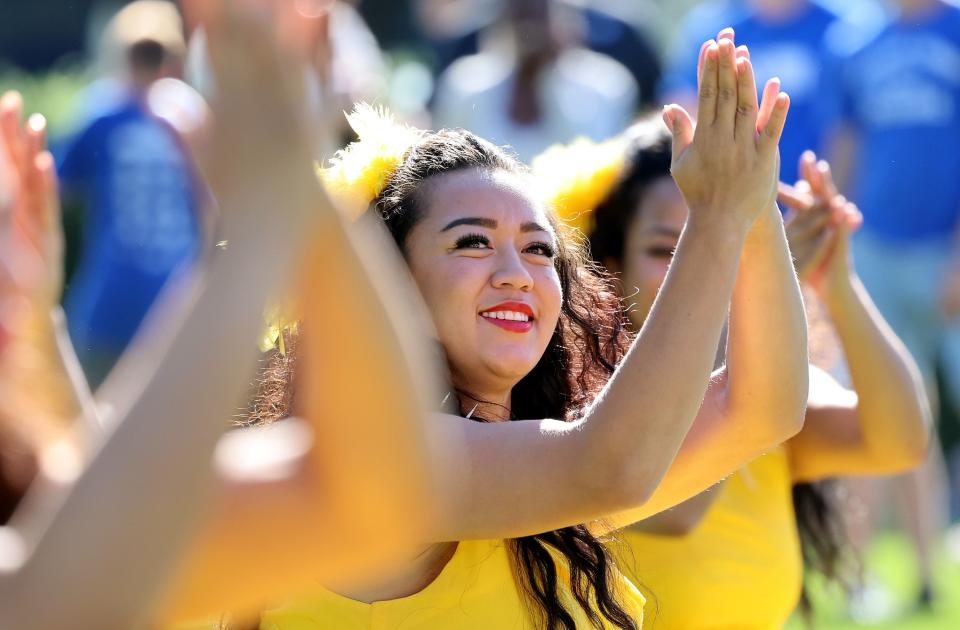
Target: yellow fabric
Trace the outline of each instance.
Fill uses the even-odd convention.
[[[508,549],[503,540],[489,541],[463,541],[439,576],[423,590],[408,597],[369,604],[355,601],[325,590],[321,590],[266,612],[262,615],[261,630],[304,630],[308,629],[367,630],[455,629],[462,630],[532,630],[534,626],[514,579]],[[642,625],[644,596],[623,576],[617,576],[626,610]],[[578,629],[591,627],[576,601],[568,594],[565,604],[575,617]],[[568,584],[568,573],[561,567],[560,584]]]
[[[799,601],[802,581],[802,561],[792,502],[792,484],[786,450],[782,447],[748,464],[725,482],[700,524],[686,536],[673,537],[648,535],[628,527],[620,533],[621,544],[613,546],[621,569],[648,595],[647,630],[766,629],[781,628]]]

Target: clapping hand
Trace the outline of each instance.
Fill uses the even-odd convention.
[[[850,235],[859,228],[862,222],[862,216],[856,206],[837,191],[829,165],[823,160],[818,161],[814,152],[808,151],[801,156],[798,169],[801,177],[796,186],[780,185],[779,200],[789,209],[785,221],[785,228],[800,280],[811,287],[823,297],[849,279],[852,271],[849,248]]]

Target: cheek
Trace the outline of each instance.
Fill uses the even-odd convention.
[[[414,268],[414,277],[427,305],[442,343],[446,346],[451,343],[455,344],[469,329],[466,325],[476,316],[477,298],[485,284],[489,274],[484,260],[440,256],[427,260],[420,260]]]
[[[556,326],[560,313],[563,297],[560,281],[555,269],[551,268],[544,271],[541,277],[535,279],[538,295],[540,319],[544,325],[542,328],[549,331],[551,335]]]
[[[629,259],[628,263],[624,268],[622,279],[625,295],[629,296],[639,292],[637,296],[641,304],[647,306],[651,304],[664,280],[668,269],[669,259],[648,256],[643,254],[637,254]]]

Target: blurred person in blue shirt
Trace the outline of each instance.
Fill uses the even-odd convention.
[[[851,190],[864,215],[864,225],[854,241],[857,269],[880,311],[915,357],[934,403],[960,395],[960,210],[960,7],[940,0],[896,0],[897,11],[880,31],[862,41],[848,38],[834,41],[840,63],[835,67],[827,93],[840,95],[824,118],[835,119],[832,158],[844,189]],[[909,504],[904,511],[917,543],[923,587],[921,601],[932,599],[931,549],[942,508],[942,476],[938,450],[933,448],[929,464],[903,481],[902,493]],[[935,368],[942,361],[947,391],[936,392]]]
[[[801,154],[808,149],[820,152],[823,128],[816,102],[821,93],[822,70],[831,57],[824,53],[824,39],[842,20],[848,28],[868,28],[882,20],[883,11],[870,0],[714,0],[694,7],[683,20],[658,91],[663,102],[677,102],[695,111],[697,58],[701,42],[716,36],[721,29],[729,26],[735,29],[737,43],[749,46],[758,84],[762,85],[770,78],[780,76],[783,88],[791,97],[790,111],[780,144],[782,179],[791,183],[797,179],[797,165]]]
[[[199,185],[190,159],[178,133],[165,121],[152,114],[147,103],[147,91],[157,80],[177,73],[182,65],[183,45],[182,27],[173,4],[151,0],[142,0],[127,6],[108,24],[107,36],[114,39],[126,65],[116,100],[88,124],[67,146],[58,165],[66,211],[76,213],[82,226],[76,266],[65,290],[64,303],[70,335],[91,386],[97,388],[132,338],[164,284],[178,268],[194,263],[201,251],[201,233],[198,203]]]

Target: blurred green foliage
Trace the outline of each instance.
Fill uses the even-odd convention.
[[[10,65],[0,65],[0,93],[14,88],[21,92],[24,98],[26,113],[40,112],[47,118],[51,137],[61,136],[70,131],[76,121],[75,101],[78,94],[89,82],[91,78],[84,66],[75,65],[57,66],[41,74],[28,73]]]
[[[878,630],[955,630],[960,627],[960,562],[944,549],[942,553],[936,554],[935,575],[937,599],[931,609],[918,609],[915,604],[919,591],[919,576],[909,539],[900,532],[887,532],[876,537],[865,559],[865,565],[875,581],[889,590],[894,608],[899,612],[889,619],[882,622],[865,626],[855,623],[848,618],[843,598],[837,590],[814,584],[812,590],[815,612],[812,630],[860,630],[867,628]],[[806,626],[798,614],[787,626],[786,630],[806,630]]]

